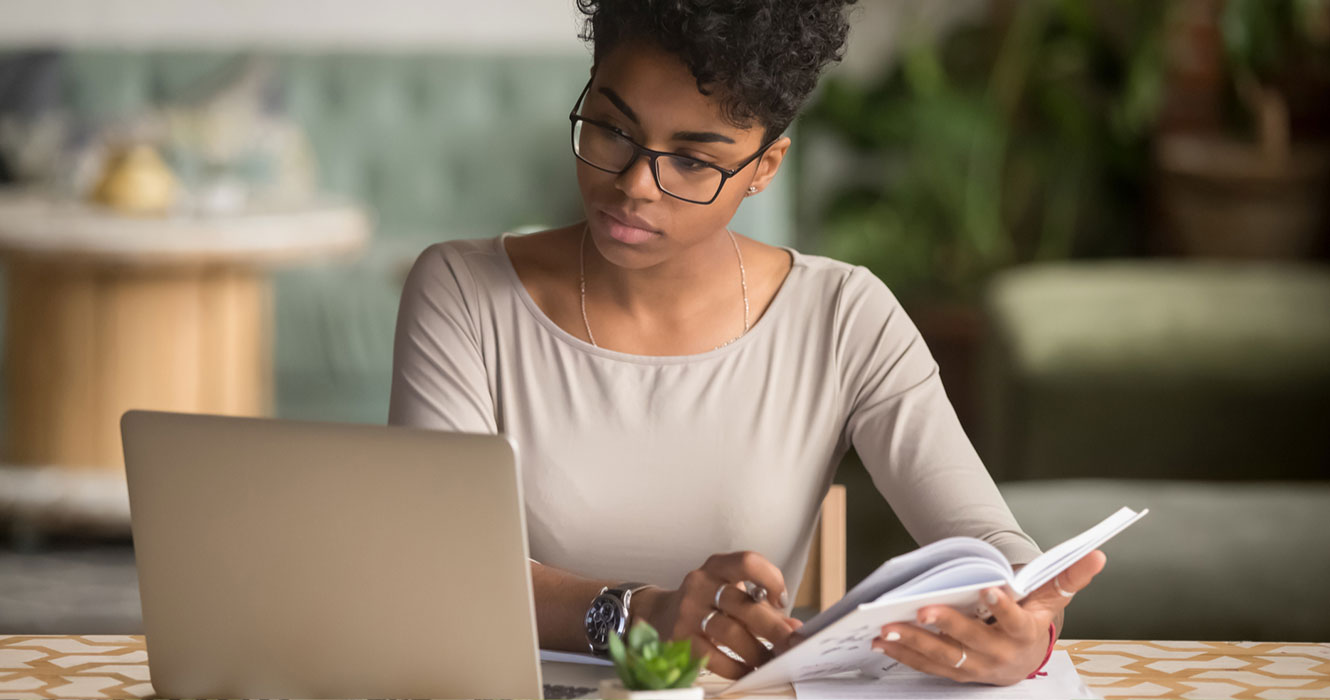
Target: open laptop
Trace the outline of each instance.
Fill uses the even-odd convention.
[[[309,698],[385,697],[434,698],[542,697],[542,683],[519,470],[514,446],[505,436],[449,433],[393,427],[129,411],[121,423],[150,674],[155,691],[164,697]],[[591,689],[555,688],[564,698]]]

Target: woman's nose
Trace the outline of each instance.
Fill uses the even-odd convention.
[[[639,154],[619,176],[616,181],[616,187],[629,197],[633,199],[658,199],[661,194],[651,170],[650,158]]]

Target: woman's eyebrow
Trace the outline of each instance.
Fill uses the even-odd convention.
[[[720,143],[733,144],[736,142],[732,138],[713,132],[697,132],[684,131],[673,134],[672,141],[688,141],[702,143]]]
[[[732,144],[736,142],[731,138],[720,133],[709,132],[681,131],[674,134],[671,140],[676,141],[688,141],[702,143],[720,143]],[[623,114],[635,124],[641,125],[637,115],[617,93],[610,88],[602,87],[598,91],[613,103]]]

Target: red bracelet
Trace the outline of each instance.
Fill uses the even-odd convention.
[[[1046,676],[1048,673],[1041,671],[1047,664],[1051,656],[1054,649],[1056,632],[1054,624],[1050,623],[1049,631],[1050,639],[1049,645],[1044,659],[1039,667],[1026,678],[1033,679],[1039,676]]]

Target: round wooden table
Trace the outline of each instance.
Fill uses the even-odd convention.
[[[9,463],[123,470],[119,420],[125,410],[136,408],[258,416],[269,412],[272,399],[271,339],[272,295],[268,270],[276,265],[353,252],[363,247],[370,233],[367,215],[354,205],[331,203],[294,207],[258,207],[222,215],[171,215],[154,218],[125,216],[95,205],[16,192],[0,192],[0,256],[6,267],[5,374],[9,413],[4,457]]]

